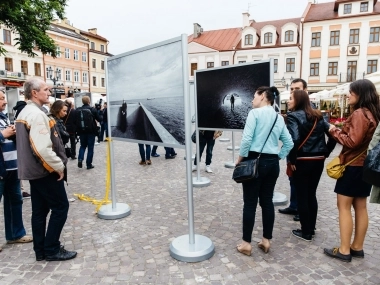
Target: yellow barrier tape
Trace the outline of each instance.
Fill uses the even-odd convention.
[[[83,194],[74,194],[78,199],[83,201],[90,202],[95,205],[97,205],[96,209],[96,213],[97,213],[102,205],[104,205],[108,204],[112,202],[108,197],[109,197],[110,187],[110,178],[111,174],[110,169],[110,146],[111,140],[110,138],[106,138],[107,144],[107,164],[106,169],[107,167],[106,182],[106,192],[104,198],[101,200],[97,200]]]

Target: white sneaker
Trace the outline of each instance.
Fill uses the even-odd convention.
[[[196,171],[197,170],[197,166],[195,165],[192,166],[192,171]]]
[[[100,143],[99,142],[95,142],[95,145],[99,145]]]
[[[210,165],[206,165],[205,171],[208,173],[213,173],[212,168],[211,170]]]

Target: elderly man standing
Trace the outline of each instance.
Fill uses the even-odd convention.
[[[29,180],[31,192],[32,214],[32,225],[34,249],[36,256],[36,260],[57,261],[68,260],[76,257],[77,253],[74,251],[66,251],[59,241],[60,235],[67,218],[69,204],[64,186],[64,171],[67,160],[64,147],[59,135],[59,132],[54,120],[50,119],[45,113],[43,109],[43,104],[49,103],[49,97],[50,93],[49,88],[45,82],[36,78],[31,78],[26,81],[24,85],[24,93],[27,100],[27,105],[20,113],[16,121],[17,139],[17,155],[23,159],[19,161],[19,178],[25,180]],[[46,218],[51,210],[50,219],[46,229]]]
[[[3,195],[4,199],[4,213],[5,235],[8,244],[15,243],[25,243],[30,242],[33,240],[31,236],[27,236],[23,223],[22,214],[22,205],[23,203],[20,186],[20,180],[18,179],[17,168],[17,157],[15,139],[16,131],[14,126],[9,124],[9,118],[2,113],[6,109],[7,103],[5,94],[0,90],[0,148],[1,152],[0,159],[0,202]]]

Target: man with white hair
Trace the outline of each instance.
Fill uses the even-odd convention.
[[[65,148],[59,135],[59,131],[54,120],[49,118],[45,113],[43,109],[43,105],[49,102],[50,91],[46,83],[40,79],[32,78],[26,81],[24,85],[24,93],[27,100],[27,104],[18,116],[16,121],[17,137],[17,155],[23,159],[19,161],[19,178],[25,180],[29,180],[31,192],[32,212],[32,225],[34,249],[36,256],[36,260],[57,261],[68,260],[76,257],[77,253],[74,251],[66,251],[60,243],[59,238],[67,218],[69,204],[64,186],[64,173],[67,160],[65,153]],[[50,218],[46,229],[46,218],[51,210]]]
[[[0,160],[0,202],[2,197],[4,197],[4,216],[5,234],[7,243],[25,243],[30,242],[33,240],[31,236],[27,236],[23,223],[22,214],[22,205],[23,203],[20,186],[20,180],[18,179],[17,168],[17,156],[15,139],[16,131],[14,126],[10,124],[8,117],[2,112],[6,109],[7,101],[4,92],[0,91]]]

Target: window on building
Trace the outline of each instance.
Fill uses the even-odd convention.
[[[369,42],[379,42],[380,28],[380,27],[373,27],[371,28],[370,29],[370,37]]]
[[[214,62],[207,62],[207,68],[213,68],[214,66]]]
[[[65,48],[65,58],[68,59],[70,58],[70,49],[69,48]]]
[[[35,76],[41,76],[41,64],[39,63],[34,63],[34,70]]]
[[[101,69],[104,70],[105,68],[105,63],[102,59],[101,64]]]
[[[78,71],[74,71],[74,82],[79,82],[79,72]]]
[[[333,45],[339,45],[339,43],[340,31],[331,31],[330,34],[330,43],[331,47]]]
[[[356,80],[357,70],[357,61],[348,61],[347,68],[347,82],[352,82]]]
[[[104,45],[100,45],[100,48],[101,52],[105,52]]]
[[[75,50],[74,51],[74,60],[78,61],[79,59],[79,51]]]
[[[269,33],[265,33],[264,36],[264,44],[272,43],[272,39],[273,37],[272,33],[268,32]]]
[[[277,73],[278,67],[278,59],[274,59],[274,73]]]
[[[310,76],[319,76],[319,63],[311,63],[310,66]]]
[[[228,66],[229,65],[229,61],[222,61],[221,64],[221,66]]]
[[[21,60],[21,72],[22,72],[26,75],[28,75],[28,62],[23,60]]]
[[[93,76],[92,79],[92,84],[93,86],[97,86],[96,77],[97,76]]]
[[[293,42],[294,36],[294,31],[288,30],[290,31],[286,31],[285,34],[285,42]]]
[[[361,2],[360,5],[360,12],[367,12],[368,10],[368,2]]]
[[[197,63],[191,63],[191,76],[194,76],[194,71],[197,70]]]
[[[245,45],[253,45],[253,35],[251,34],[247,34],[249,35],[245,35]]]
[[[87,62],[87,53],[86,52],[82,52],[82,60],[83,62]]]
[[[350,14],[351,13],[352,5],[353,4],[344,4],[344,14]]]
[[[294,72],[295,70],[295,58],[287,58],[286,61],[286,72]]]
[[[67,81],[71,81],[71,70],[66,70],[65,73],[65,80]]]
[[[90,49],[96,50],[95,49],[95,44],[96,43],[92,42],[90,44]]]
[[[351,44],[355,44],[359,43],[359,29],[351,29],[350,32],[349,43]]]
[[[4,29],[3,32],[3,43],[6,44],[12,45],[11,44],[11,31],[9,30]]]
[[[58,74],[57,72],[56,76],[58,80],[58,81],[62,80],[62,75],[63,77],[62,70],[63,69],[57,68],[58,70]]]
[[[319,47],[321,42],[321,32],[314,32],[316,33],[312,33],[312,39],[311,46],[314,47]]]
[[[13,72],[13,62],[12,58],[4,58],[5,66],[5,70],[12,72]]]
[[[82,82],[84,83],[88,83],[88,76],[87,72],[83,72],[82,77]]]
[[[96,68],[96,59],[92,59],[92,68]]]
[[[61,57],[61,50],[60,46],[56,46],[56,57]]]
[[[101,87],[105,87],[105,78],[101,78]]]
[[[372,73],[377,72],[377,68],[378,60],[368,60],[367,70],[367,74],[368,74]]]
[[[242,64],[247,62],[243,60],[242,61],[238,61],[239,64]]]
[[[338,62],[329,62],[328,71],[328,75],[337,75]]]

